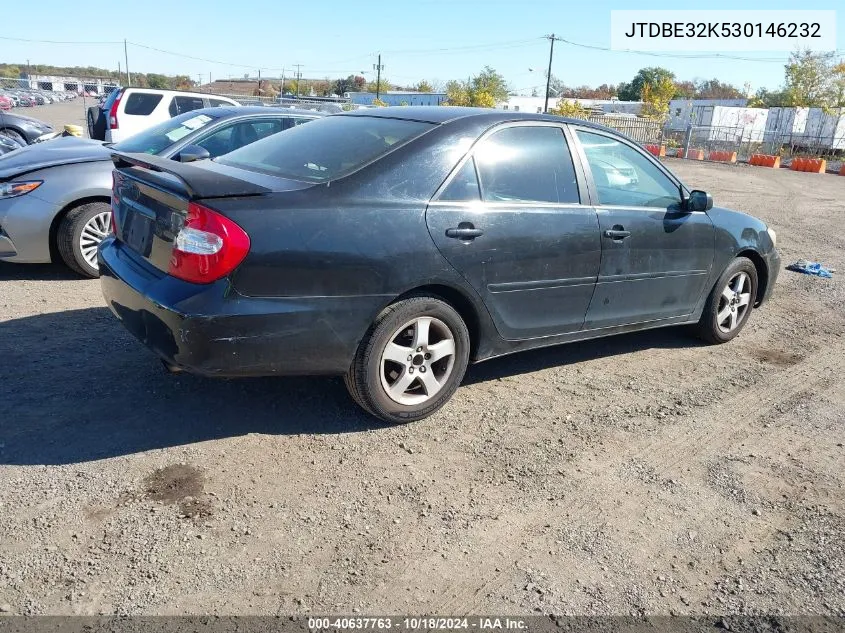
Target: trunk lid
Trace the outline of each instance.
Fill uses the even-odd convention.
[[[184,164],[176,161],[143,154],[113,153],[112,158],[115,164],[112,206],[116,237],[138,256],[162,272],[168,272],[177,236],[186,223],[190,203],[202,200],[202,205],[224,215],[215,209],[214,199],[251,197],[308,187],[311,184],[268,177],[247,171],[220,166],[211,161]]]

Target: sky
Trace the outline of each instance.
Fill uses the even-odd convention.
[[[750,60],[722,59],[689,59],[586,48],[577,44],[609,48],[611,9],[682,9],[678,2],[636,2],[536,0],[395,0],[391,2],[360,0],[321,0],[312,3],[265,0],[238,0],[109,2],[92,13],[64,0],[38,0],[38,14],[53,16],[52,20],[24,20],[0,32],[0,61],[56,65],[125,68],[123,39],[127,40],[129,71],[186,74],[203,80],[258,75],[291,77],[298,63],[303,77],[316,79],[361,74],[372,80],[377,56],[381,52],[384,77],[396,84],[412,85],[423,79],[438,82],[467,78],[488,65],[504,75],[512,91],[527,94],[535,87],[541,94],[549,56],[549,41],[543,37],[552,33],[569,41],[556,43],[552,73],[570,86],[628,82],[644,66],[660,65],[673,71],[678,79],[714,78],[741,86],[776,88],[783,83],[783,63],[789,52],[736,53]],[[795,2],[768,0],[764,2],[710,2],[708,9],[796,9]],[[845,7],[837,13],[838,48],[845,57]],[[840,2],[807,0],[800,9],[837,9]],[[102,15],[102,26],[96,26],[95,16]]]

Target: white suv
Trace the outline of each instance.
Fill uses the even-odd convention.
[[[165,120],[186,112],[207,107],[224,106],[239,106],[238,102],[225,97],[198,93],[140,88],[124,88],[117,95],[106,114],[105,141],[115,143],[125,139]]]

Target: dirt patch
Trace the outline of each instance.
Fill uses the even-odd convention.
[[[184,464],[174,464],[156,470],[144,479],[144,490],[147,498],[167,504],[175,504],[184,501],[188,498],[195,499],[203,493],[204,483],[204,476],[201,470],[192,465]]]
[[[800,362],[804,357],[797,353],[774,349],[759,349],[752,352],[752,356],[759,361],[780,367],[787,367],[792,366]]]

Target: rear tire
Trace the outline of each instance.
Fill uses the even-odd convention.
[[[738,257],[728,266],[714,286],[707,300],[699,322],[695,327],[695,331],[699,338],[711,344],[720,344],[728,342],[737,336],[747,322],[755,303],[758,286],[757,272],[753,262],[744,257]]]
[[[96,246],[111,232],[110,205],[103,202],[94,202],[78,206],[68,211],[60,223],[56,239],[58,251],[67,266],[81,275],[90,278],[95,278],[99,276],[99,272],[96,262]]]
[[[459,386],[468,365],[470,346],[469,331],[460,316],[447,302],[427,295],[401,300],[387,307],[374,322],[361,342],[345,379],[348,391],[357,404],[374,416],[391,423],[405,423],[422,419],[434,413],[450,399]]]
[[[29,145],[27,141],[20,133],[12,129],[4,128],[0,130],[0,134],[1,134],[17,142],[23,146]]]

